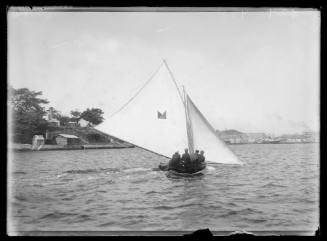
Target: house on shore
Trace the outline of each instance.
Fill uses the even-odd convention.
[[[305,142],[319,142],[320,137],[319,136],[319,132],[308,131],[304,131],[306,132],[303,132],[303,135]]]
[[[50,119],[52,120],[48,120],[49,125],[51,126],[55,126],[56,127],[60,126],[60,121],[56,119]]]
[[[54,119],[53,109],[54,111],[53,107],[50,107],[48,111],[47,111],[48,113],[46,119],[49,124],[49,126],[53,126],[56,127],[60,126],[60,121],[55,118]]]
[[[307,131],[300,134],[285,134],[280,137],[282,142],[285,143],[312,143],[319,142],[319,133],[317,132],[311,132]]]
[[[60,134],[55,137],[55,138],[57,145],[65,146],[80,145],[82,144],[82,142],[80,138],[74,135],[64,134]]]
[[[45,144],[45,137],[44,139],[43,135],[34,135],[32,141],[32,150],[36,150],[37,149],[43,145]]]
[[[247,137],[248,143],[260,143],[267,138],[267,135],[264,133],[259,132],[257,133],[246,133]]]
[[[241,144],[256,143],[260,143],[267,137],[265,133],[244,133],[236,130],[230,129],[231,130],[226,130],[219,132],[219,135],[226,143],[231,144]]]
[[[81,127],[92,127],[93,126],[92,123],[82,118],[78,120],[78,125]]]
[[[78,127],[79,125],[77,121],[70,121],[67,123],[67,127]]]
[[[232,144],[242,144],[247,143],[247,136],[246,134],[236,130],[226,130],[219,132],[219,136],[227,143]]]

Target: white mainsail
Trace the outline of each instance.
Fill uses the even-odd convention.
[[[187,146],[192,152],[194,149],[205,150],[206,161],[211,162],[229,164],[242,164],[235,155],[213,131],[211,126],[204,117],[198,110],[188,96],[185,93],[183,98],[171,73],[165,61],[157,73],[152,77],[130,101],[114,115],[95,128],[101,131],[118,138],[143,148],[167,157],[171,157],[176,151],[182,152]]]
[[[132,101],[116,114],[97,127],[101,131],[118,138],[170,158],[177,150],[183,150],[188,146],[187,131],[186,131],[184,107],[180,94],[165,65],[162,65],[157,73],[143,88],[133,99]]]

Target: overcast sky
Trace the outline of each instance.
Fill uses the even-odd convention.
[[[50,101],[50,105],[66,114],[75,109],[84,110],[89,107],[95,107],[103,109],[107,118],[128,100],[143,84],[161,63],[162,58],[166,59],[178,82],[184,85],[194,102],[215,128],[220,130],[231,129],[247,132],[264,132],[276,134],[301,132],[306,129],[319,130],[319,78],[320,16],[318,11],[287,11],[267,12],[16,12],[8,12],[8,82],[15,88],[27,87],[32,90],[43,92],[43,97]]]

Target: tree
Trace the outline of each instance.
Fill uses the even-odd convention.
[[[80,117],[91,123],[95,125],[97,125],[103,122],[104,119],[102,115],[105,113],[100,109],[98,108],[93,108],[91,109],[87,108],[87,110],[86,110],[82,113]]]
[[[63,115],[60,115],[56,118],[60,121],[60,125],[63,126],[67,126],[68,122],[72,121],[71,120],[71,118],[67,116]]]
[[[60,119],[62,115],[61,112],[52,107],[50,107],[48,111],[51,111],[52,113],[52,118],[55,119],[59,120]]]
[[[81,112],[77,110],[73,111],[70,112],[73,117],[78,118],[81,116]]]
[[[41,104],[48,104],[49,102],[45,99],[38,98],[37,96],[42,95],[41,91],[37,92],[28,90],[30,89],[25,88],[17,89],[17,90],[11,87],[11,88],[10,92],[11,96],[10,100],[14,111],[20,112],[23,113],[30,112],[32,111],[45,114],[44,107],[41,106]]]
[[[80,111],[76,110],[75,111],[71,111],[70,113],[72,117],[71,120],[74,121],[78,121],[80,118],[82,113]]]
[[[42,118],[46,113],[44,109],[41,105],[50,103],[45,99],[39,98],[42,92],[31,91],[27,88],[15,89],[13,87],[9,87],[9,92],[8,103],[12,111],[13,125],[13,141],[20,143],[31,143],[33,135],[38,134],[43,134],[47,127],[47,121]]]

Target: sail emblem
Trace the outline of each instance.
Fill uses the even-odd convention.
[[[157,112],[157,115],[158,119],[166,119],[166,111],[162,113],[161,114],[158,110]]]

